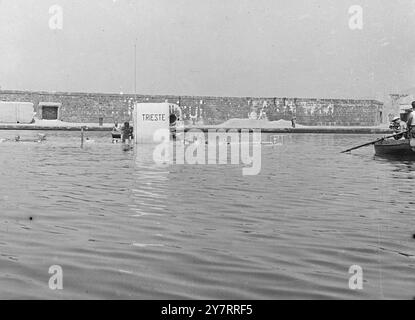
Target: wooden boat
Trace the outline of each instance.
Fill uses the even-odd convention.
[[[121,139],[122,135],[123,134],[119,131],[113,131],[111,132],[112,136],[112,139]],[[134,138],[134,137],[133,133],[131,137]]]
[[[402,159],[415,159],[415,151],[413,151],[410,145],[410,140],[408,139],[397,140],[391,139],[386,139],[375,143],[374,145],[375,151],[375,155],[383,157],[388,157]]]
[[[121,132],[119,131],[112,131],[111,134],[112,134],[112,138],[115,139],[121,139]]]

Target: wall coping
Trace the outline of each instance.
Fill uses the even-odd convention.
[[[230,99],[246,99],[251,100],[260,99],[271,100],[275,99],[282,100],[282,99],[295,100],[299,102],[312,101],[319,102],[338,102],[340,101],[345,102],[347,101],[351,103],[363,102],[368,103],[383,105],[384,103],[374,99],[350,99],[346,98],[342,99],[338,98],[309,98],[287,97],[256,97],[248,96],[244,97],[226,96],[199,96],[177,95],[152,95],[124,93],[122,94],[113,93],[83,92],[78,92],[38,91],[9,90],[8,90],[0,90],[0,94],[28,94],[45,95],[68,96],[73,96],[94,97],[98,96],[115,97],[124,97],[131,98],[135,97],[140,98],[146,98],[150,97],[154,98],[173,99],[194,99],[207,100]]]

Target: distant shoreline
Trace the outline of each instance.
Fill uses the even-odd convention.
[[[186,132],[193,129],[197,129],[207,133],[210,130],[235,130],[239,132],[242,130],[260,130],[264,133],[305,133],[336,134],[388,134],[392,132],[390,129],[378,127],[352,127],[318,126],[314,127],[310,126],[303,126],[296,128],[280,128],[261,126],[263,127],[236,127],[214,126],[186,126],[182,129]],[[29,124],[0,124],[0,130],[13,130],[17,131],[21,130],[52,131],[80,131],[83,126],[88,131],[98,131],[109,132],[112,130],[112,126],[103,126],[87,124],[83,125],[79,124],[74,125],[50,126],[42,124],[43,125]]]

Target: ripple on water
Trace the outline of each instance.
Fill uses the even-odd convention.
[[[79,148],[78,133],[59,132],[49,134],[47,143],[35,144],[0,143],[0,265],[0,298],[72,298],[183,299],[368,298],[412,298],[415,294],[414,221],[410,182],[414,177],[415,164],[374,158],[372,148],[366,148],[347,155],[339,153],[344,147],[371,140],[372,136],[336,135],[291,135],[282,146],[263,148],[260,174],[256,176],[242,176],[242,166],[156,165],[152,160],[152,149],[147,146],[138,147],[132,152],[122,152],[120,146],[111,144],[107,133],[88,133],[95,142],[84,149]],[[64,291],[56,293],[48,289],[48,268],[56,263],[64,269]],[[357,292],[348,289],[349,267],[356,264],[364,269],[364,290]]]

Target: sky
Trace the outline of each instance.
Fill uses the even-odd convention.
[[[391,93],[397,93],[415,86],[415,0],[290,0],[57,0],[0,0],[0,85],[2,90],[28,90],[127,93],[218,96],[332,98],[382,98]],[[348,24],[353,15],[348,10],[354,4],[362,7],[362,28],[352,30]],[[62,29],[50,29],[50,21],[56,12],[48,12],[53,5],[62,8]]]

